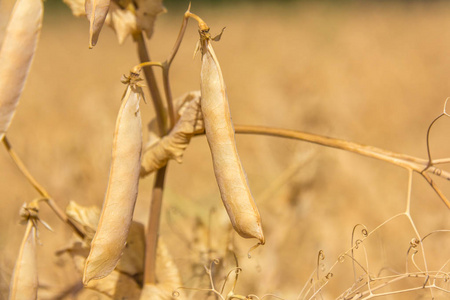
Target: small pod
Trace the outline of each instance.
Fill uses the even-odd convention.
[[[132,220],[133,213],[138,191],[138,186],[141,160],[142,140],[141,118],[139,108],[139,104],[143,96],[141,88],[131,80],[124,95],[119,113],[117,118],[113,141],[112,160],[109,177],[108,185],[99,222],[96,233],[92,241],[89,255],[86,261],[83,278],[85,286],[90,280],[103,278],[112,272],[116,266],[123,252]]]
[[[89,40],[89,48],[93,48],[96,44],[101,30],[104,23],[109,10],[110,4],[110,0],[86,0],[85,5],[85,9],[86,15],[90,23]]]
[[[265,243],[261,222],[261,218],[248,186],[246,175],[244,171],[236,148],[234,128],[231,119],[229,106],[224,82],[219,64],[211,44],[211,39],[208,32],[200,31],[201,35],[202,62],[201,71],[201,108],[203,116],[206,136],[210,147],[216,179],[219,187],[222,200],[235,230],[244,238],[257,238],[261,244]]]
[[[13,10],[5,33],[5,37],[0,52],[0,140],[2,140],[10,125],[26,80],[37,45],[42,24],[43,12],[43,5],[41,0],[17,0]]]
[[[31,300],[37,299],[38,283],[37,263],[36,252],[36,229],[35,224],[32,220],[28,220],[25,234],[22,242],[17,260],[14,268],[10,288],[9,300]]]

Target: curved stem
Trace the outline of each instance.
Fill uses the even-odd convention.
[[[287,138],[305,141],[325,146],[348,151],[394,164],[420,173],[427,166],[428,160],[426,160],[403,154],[397,153],[374,147],[338,139],[323,136],[309,133],[292,130],[259,126],[239,125],[235,125],[235,132],[241,134],[256,134]],[[427,171],[450,181],[450,173],[431,166]]]
[[[189,17],[190,3],[188,9],[184,14],[182,24],[176,41],[171,53],[168,58],[167,61],[168,66],[170,67],[171,64],[178,51],[184,36],[187,26],[189,19]]]
[[[175,111],[173,104],[173,99],[171,90],[170,85],[169,73],[170,65],[167,63],[163,63],[163,84],[167,102],[168,107],[169,123],[169,128],[172,129],[175,125],[176,120]]]
[[[450,180],[450,173],[435,167],[436,166],[428,166],[429,161],[411,156],[392,152],[378,148],[323,136],[298,131],[260,126],[235,125],[235,132],[241,134],[256,134],[287,138],[305,141],[325,146],[344,150],[380,160],[414,171],[422,175],[432,187],[447,207],[450,208],[450,202],[438,188],[426,173],[431,173],[448,180]]]
[[[21,172],[31,184],[35,189],[46,201],[45,201],[49,206],[62,221],[70,226],[74,231],[77,235],[83,239],[85,236],[84,232],[80,229],[78,225],[70,220],[63,210],[59,207],[42,185],[34,178],[28,170],[25,165],[20,158],[13,149],[11,144],[5,135],[2,141],[8,153],[14,162]]]
[[[161,136],[165,135],[167,126],[166,122],[166,118],[167,114],[163,104],[159,89],[157,85],[154,73],[152,68],[145,68],[143,69],[146,81],[152,98],[159,130]],[[141,63],[147,62],[151,61],[143,36],[142,31],[133,36],[137,43],[139,58]]]

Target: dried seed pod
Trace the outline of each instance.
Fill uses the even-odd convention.
[[[43,13],[43,5],[41,0],[17,0],[9,21],[0,53],[0,141],[8,129],[12,119],[25,83],[36,48],[42,23]]]
[[[109,10],[110,4],[110,0],[86,0],[85,5],[85,9],[86,15],[90,23],[89,40],[89,48],[93,48],[96,44],[101,30],[104,23]]]
[[[20,249],[13,273],[10,289],[9,300],[28,300],[37,299],[38,283],[37,263],[36,252],[36,231],[35,222],[30,218],[27,223],[27,227]]]
[[[223,203],[227,211],[234,229],[244,238],[257,238],[263,245],[265,241],[261,224],[261,218],[248,186],[246,175],[243,169],[236,147],[234,129],[231,119],[228,101],[221,69],[211,44],[211,39],[206,24],[200,24],[201,41],[202,58],[201,75],[201,108],[203,116],[206,135],[211,151],[215,175],[220,191]]]
[[[116,266],[123,252],[126,242],[132,219],[136,198],[137,198],[142,146],[141,118],[139,108],[139,104],[143,96],[142,90],[138,84],[138,74],[133,74],[126,80],[129,84],[122,100],[122,104],[117,118],[114,136],[111,165],[108,185],[97,230],[92,242],[90,252],[86,262],[83,278],[85,286],[91,279],[100,279],[111,273]]]

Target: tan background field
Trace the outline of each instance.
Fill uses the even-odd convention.
[[[204,6],[194,1],[191,8],[210,25],[213,34],[226,27],[222,40],[214,45],[224,74],[234,123],[288,128],[344,139],[426,159],[426,132],[431,121],[443,111],[445,99],[450,96],[450,3],[437,1],[405,3],[294,3],[275,6],[271,4],[238,4],[231,6]],[[316,265],[319,249],[325,253],[325,272],[351,244],[351,234],[355,224],[364,224],[370,230],[405,209],[408,190],[408,172],[386,163],[337,150],[302,142],[269,137],[241,135],[237,137],[237,146],[262,217],[267,244],[252,252],[252,259],[247,259],[247,251],[255,243],[233,235],[236,254],[243,269],[235,291],[241,295],[274,293],[285,299],[296,299]],[[65,9],[46,11],[44,25],[34,63],[8,136],[15,149],[36,178],[63,208],[72,200],[80,204],[101,206],[108,178],[113,130],[124,87],[119,78],[138,62],[135,46],[130,37],[119,46],[111,28],[103,28],[97,47],[88,50],[88,22],[74,17]],[[181,272],[186,287],[209,288],[202,267],[208,259],[223,256],[230,230],[215,181],[208,146],[204,136],[194,138],[185,155],[183,164],[170,162],[166,184],[161,232]],[[10,278],[24,229],[19,223],[18,212],[22,204],[39,196],[13,164],[5,150],[0,148],[0,299],[6,298]],[[41,299],[56,299],[54,295],[66,288],[74,292],[63,299],[100,299],[97,293],[77,290],[80,277],[66,255],[56,256],[54,252],[70,245],[71,231],[43,204],[40,215],[56,232],[40,229],[39,263]],[[406,252],[414,233],[405,216],[389,223],[368,239],[365,245],[370,272],[376,274],[385,267],[385,274],[405,271]],[[414,175],[411,202],[412,217],[421,235],[440,229],[450,229],[449,211],[421,176]],[[190,22],[181,48],[170,72],[174,96],[199,88],[200,58],[192,58],[198,36],[195,22]],[[185,6],[158,17],[153,38],[148,44],[153,60],[165,60],[177,36]],[[438,271],[450,257],[450,233],[431,236],[424,245],[429,269]],[[335,299],[353,283],[353,270],[348,259],[333,271],[333,276],[323,292],[324,299]],[[450,157],[450,120],[443,118],[435,126],[430,136],[433,158]],[[142,179],[135,214],[136,221],[146,222],[153,177]],[[382,299],[432,299],[429,290],[387,297]],[[386,292],[422,285],[423,280],[410,280],[382,289]],[[141,107],[145,124],[153,117],[153,108],[148,96],[148,104]],[[11,5],[3,1],[1,15],[2,36]],[[441,189],[450,197],[450,183],[435,179]],[[210,244],[205,240],[200,223],[209,228]],[[448,294],[434,290],[435,299],[444,299]],[[193,299],[205,299],[207,294],[199,291]],[[418,265],[424,266],[418,254]],[[440,285],[449,289],[449,282]],[[361,255],[360,262],[367,266]]]

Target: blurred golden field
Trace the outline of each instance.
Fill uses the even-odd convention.
[[[214,45],[224,75],[234,123],[288,128],[352,141],[427,159],[426,136],[428,126],[443,110],[445,99],[450,96],[450,2],[441,1],[402,3],[333,2],[276,4],[243,2],[227,6],[204,6],[193,1],[191,9],[206,21],[214,34],[227,27],[220,42]],[[370,230],[405,209],[408,192],[408,172],[396,166],[342,151],[297,141],[261,136],[237,135],[237,146],[262,217],[267,243],[253,252],[250,260],[246,252],[255,244],[232,233],[239,264],[243,269],[235,291],[242,295],[273,293],[285,299],[295,299],[317,266],[318,251],[323,249],[325,269],[331,266],[343,252],[351,247],[351,234],[355,224],[364,224]],[[38,49],[8,137],[15,149],[32,173],[63,208],[72,200],[80,204],[101,206],[108,179],[113,130],[124,87],[119,78],[139,62],[132,38],[119,46],[111,28],[103,28],[97,47],[88,50],[88,21],[72,17],[69,9],[46,11]],[[214,177],[208,145],[203,135],[193,139],[181,165],[170,161],[164,193],[163,219],[160,232],[181,272],[186,287],[208,288],[208,280],[197,281],[193,275],[203,275],[204,251],[213,250],[210,258],[225,252],[230,227]],[[1,299],[7,298],[9,282],[24,230],[18,215],[21,205],[39,196],[2,149],[0,153],[0,277]],[[40,299],[53,299],[52,292],[76,285],[81,279],[67,256],[56,256],[55,252],[67,246],[73,233],[43,204],[40,215],[56,232],[50,232],[41,226],[39,251]],[[369,272],[376,274],[383,268],[404,272],[409,241],[416,236],[405,216],[390,222],[365,242]],[[450,229],[449,211],[423,178],[415,174],[411,196],[411,214],[421,236],[439,229]],[[174,97],[200,87],[200,58],[192,58],[198,36],[196,23],[190,21],[184,41],[171,69],[171,81]],[[157,20],[154,35],[148,44],[152,59],[163,61],[168,55],[178,34],[185,6],[170,10]],[[424,244],[429,269],[438,270],[450,259],[450,235],[435,234]],[[322,294],[325,299],[334,299],[353,284],[352,264],[348,260],[337,267]],[[431,131],[431,151],[433,158],[450,157],[450,119],[442,118]],[[145,225],[153,180],[152,176],[141,180],[134,218]],[[431,299],[430,290],[380,297],[386,299]],[[421,278],[386,287],[383,292],[420,285]],[[141,107],[144,122],[148,123],[154,114],[149,95],[148,104]],[[100,295],[90,290],[64,299],[99,299]],[[2,35],[11,6],[5,1],[0,12]],[[450,198],[450,184],[436,177],[436,183]],[[434,289],[435,299],[445,299],[450,294]],[[193,299],[205,299],[207,294],[199,291]],[[209,245],[204,236],[212,237]],[[200,230],[200,222],[208,229]]]

